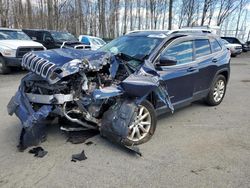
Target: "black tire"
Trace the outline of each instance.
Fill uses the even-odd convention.
[[[213,82],[212,86],[211,87],[208,95],[205,99],[205,101],[208,105],[213,106],[219,105],[222,101],[225,95],[226,91],[227,82],[225,77],[222,75],[221,74],[217,75],[217,76]],[[219,82],[222,82],[220,81],[224,82],[224,91],[222,97],[217,101],[216,101],[215,97],[216,98],[214,95],[214,93],[216,86]]]
[[[10,73],[11,70],[10,67],[7,66],[5,61],[2,56],[1,58],[0,56],[0,74],[6,74]]]
[[[143,101],[141,104],[141,106],[145,107],[148,111],[150,115],[151,119],[151,123],[150,128],[148,132],[145,137],[140,140],[136,141],[133,141],[127,138],[124,141],[125,144],[129,146],[133,145],[137,145],[142,144],[150,140],[150,139],[153,135],[155,131],[157,122],[157,119],[155,110],[152,104],[148,101]]]
[[[237,57],[237,55],[235,54],[231,54],[231,57]]]

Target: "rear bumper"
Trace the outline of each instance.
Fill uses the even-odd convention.
[[[7,66],[12,67],[21,67],[21,64],[22,58],[12,57],[3,57]]]

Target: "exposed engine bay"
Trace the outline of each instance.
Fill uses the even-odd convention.
[[[114,55],[104,52],[85,51],[73,49],[58,49],[45,52],[32,52],[25,55],[22,61],[22,66],[30,71],[22,80],[19,89],[8,105],[8,111],[11,116],[14,113],[18,116],[22,123],[24,131],[21,135],[20,140],[24,147],[28,147],[32,145],[36,145],[42,140],[41,129],[44,120],[55,118],[64,119],[81,126],[81,130],[94,129],[100,130],[101,135],[115,142],[127,145],[126,140],[129,130],[128,128],[133,120],[138,109],[138,105],[144,100],[153,92],[161,100],[173,111],[173,108],[169,99],[168,94],[161,84],[159,76],[152,65],[147,62],[130,57],[124,54],[118,54]],[[78,130],[73,127],[72,130]]]

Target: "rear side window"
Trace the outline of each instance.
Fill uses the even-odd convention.
[[[210,54],[211,54],[211,50],[209,42],[209,40],[205,39],[197,39],[194,41],[196,53],[196,57],[199,57],[204,56]]]
[[[190,62],[193,60],[193,45],[192,41],[187,41],[176,44],[165,51],[160,55],[172,58],[177,60],[177,64],[182,64]]]
[[[213,39],[209,42],[211,42],[210,45],[211,43],[212,52],[217,52],[221,50],[222,49],[220,45],[216,39]]]

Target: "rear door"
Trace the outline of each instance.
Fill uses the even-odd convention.
[[[167,85],[168,91],[171,101],[175,105],[187,101],[192,98],[195,84],[197,77],[198,71],[196,62],[194,61],[193,40],[176,39],[173,43],[164,50],[160,55],[160,57],[163,56],[170,58],[174,58],[178,61],[176,65],[168,66],[161,66],[160,68],[161,70],[158,69],[158,72]]]
[[[212,83],[214,77],[216,73],[218,65],[221,60],[221,54],[222,48],[216,39],[212,38],[200,38],[202,39],[198,39],[194,40],[195,58],[199,69],[198,80],[197,78],[196,84],[194,88],[194,94],[197,95],[205,95],[208,91]]]

